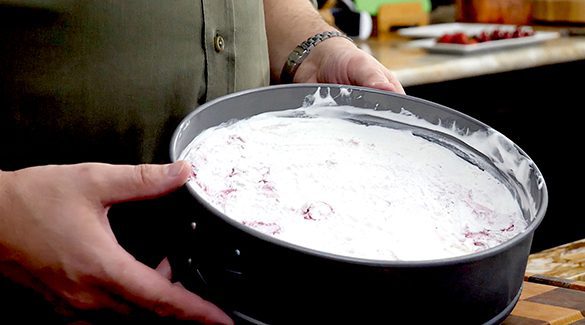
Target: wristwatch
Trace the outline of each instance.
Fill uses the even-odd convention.
[[[280,79],[280,83],[292,83],[296,72],[300,65],[309,54],[310,52],[316,45],[325,40],[334,37],[343,37],[353,42],[353,40],[345,34],[338,31],[325,31],[317,34],[307,39],[297,46],[289,55],[282,69]]]

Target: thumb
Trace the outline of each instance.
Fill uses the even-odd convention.
[[[369,61],[365,64],[360,65],[355,68],[348,70],[348,78],[351,84],[356,85],[404,94],[404,89],[394,74],[378,62]]]
[[[356,83],[367,87],[383,90],[392,91],[396,91],[396,87],[392,84],[386,75],[382,71],[372,70],[374,71],[369,71],[365,73],[358,75],[358,80],[356,80]]]
[[[179,161],[172,164],[162,165],[147,164],[137,165],[116,165],[98,164],[95,170],[92,171],[93,175],[92,179],[98,179],[93,184],[93,189],[101,199],[103,204],[109,205],[127,201],[154,198],[167,194],[185,184],[191,174],[190,166],[187,162]]]

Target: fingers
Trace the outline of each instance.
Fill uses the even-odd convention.
[[[103,205],[109,205],[126,201],[153,198],[166,194],[176,189],[184,184],[187,180],[191,172],[189,164],[183,161],[180,161],[175,163],[166,165],[150,165],[146,164],[134,166],[126,165],[84,164],[80,165],[88,175],[81,175],[82,178],[91,179],[90,185],[94,194],[101,198]]]
[[[384,67],[376,64],[375,66],[367,65],[357,71],[351,81],[352,84],[398,93],[405,94],[403,87],[393,74]]]
[[[343,54],[328,60],[327,62],[334,62],[331,64],[322,68],[326,70],[322,75],[326,80],[321,80],[322,82],[347,83],[354,85],[367,87],[404,94],[404,90],[400,82],[390,70],[372,56],[360,49],[355,48],[352,51],[338,52]]]
[[[181,286],[172,284],[160,274],[156,271],[130,258],[117,267],[118,273],[115,279],[118,285],[117,290],[125,298],[143,308],[155,311],[159,316],[166,317],[174,317],[184,320],[195,320],[207,324],[233,324],[232,320],[222,311],[218,307],[194,294]]]

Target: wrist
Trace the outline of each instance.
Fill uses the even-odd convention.
[[[348,44],[354,46],[352,40],[343,33],[336,30],[329,30],[315,34],[299,44],[288,56],[282,68],[280,76],[280,83],[289,83],[298,80],[296,77],[297,72],[303,65],[314,65],[320,61],[320,59],[326,56],[327,51],[324,52],[323,49],[329,49],[336,46],[333,44],[343,44],[345,48]],[[306,63],[306,61],[313,62],[308,64]]]
[[[338,54],[345,54],[359,48],[351,41],[340,37],[335,37],[322,42],[319,46],[315,47],[299,67],[294,77],[293,82],[318,82],[323,79],[323,76],[319,76],[319,71],[325,71],[324,67],[329,64],[330,59],[334,58],[338,59],[342,56]],[[335,53],[338,55],[333,55]]]

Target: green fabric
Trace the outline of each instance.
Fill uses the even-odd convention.
[[[356,8],[360,11],[365,11],[369,13],[374,16],[377,15],[379,7],[384,4],[395,3],[413,2],[420,1],[423,7],[426,12],[431,12],[431,0],[355,0]]]
[[[176,126],[187,113],[203,102],[234,91],[267,85],[270,80],[262,0],[179,0],[171,1],[133,0],[122,1],[114,0],[0,0],[0,126],[0,169],[14,169],[29,165],[91,161],[121,163],[159,162],[168,160],[169,140]],[[225,41],[225,49],[218,53],[213,45],[215,35],[221,35]]]

